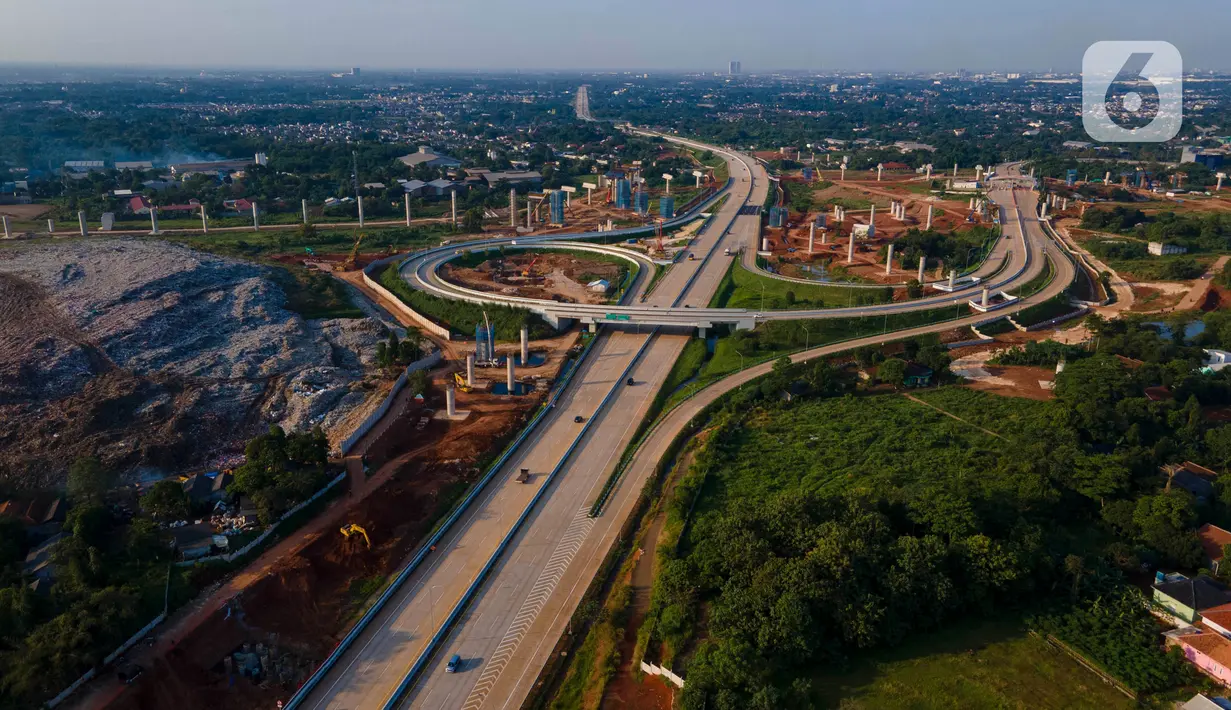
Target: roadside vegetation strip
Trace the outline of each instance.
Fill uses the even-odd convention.
[[[531,337],[537,339],[550,336],[554,331],[551,326],[527,309],[518,307],[498,304],[480,304],[442,298],[413,288],[402,278],[397,264],[390,264],[377,276],[377,281],[410,307],[456,334],[472,338],[477,326],[489,319],[496,332],[498,340],[507,341],[515,340],[523,324],[529,324]]]
[[[659,406],[657,397],[646,417],[589,509],[592,518],[601,515],[610,496],[637,452],[675,408],[716,382],[738,373],[790,355],[862,339],[880,333],[886,335],[885,343],[900,339],[892,336],[898,331],[959,320],[969,317],[968,308],[964,303],[935,309],[862,318],[789,321],[770,321],[762,324],[755,331],[742,331],[718,340],[714,355],[689,378],[687,368],[697,361],[697,352],[683,353],[667,379],[678,379],[683,385],[667,395],[665,401]],[[755,357],[751,359],[741,355],[734,341],[740,339],[767,350],[754,350]]]
[[[640,361],[654,340],[657,329],[647,338],[600,403],[594,415],[587,419],[557,463],[501,541],[496,549],[468,587],[461,600],[456,604],[383,706],[385,710],[394,710],[433,655],[440,643],[447,637],[453,625],[466,608],[530,515],[564,468],[592,427],[599,414],[605,410],[613,397],[624,385],[626,379]],[[579,364],[570,372],[570,376],[581,368]],[[562,386],[552,398],[553,404],[556,396],[562,391]],[[525,439],[520,436],[515,445],[519,445]],[[500,469],[498,465],[493,467],[492,474]],[[499,463],[504,463],[507,454]],[[591,346],[597,339],[591,340]]]
[[[889,303],[892,299],[893,286],[851,288],[839,285],[830,285],[783,280],[747,269],[739,258],[732,258],[732,263],[709,304],[710,308],[743,308],[756,311],[770,310],[812,309],[829,307],[836,308]]]
[[[287,710],[301,706],[310,694],[405,582],[416,570],[429,553],[485,489],[514,452],[530,435],[549,412],[581,366],[598,339],[592,338],[561,379],[547,400],[543,403],[518,435],[489,467],[484,475],[454,509],[433,531],[421,545],[411,560],[392,580],[389,585],[343,638],[326,659],[299,689],[286,705]]]
[[[1009,294],[1023,298],[1028,297],[1044,289],[1051,281],[1055,277],[1056,271],[1054,263],[1050,257],[1044,257],[1045,265],[1045,269],[1038,275],[1025,284],[1017,288],[1008,291]]]

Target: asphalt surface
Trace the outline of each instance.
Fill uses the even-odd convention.
[[[651,329],[633,330],[603,333],[560,402],[439,545],[429,561],[409,579],[379,617],[316,688],[304,708],[370,708],[384,705],[448,614],[454,608],[552,470],[560,464],[582,425],[573,422],[576,415],[596,420],[575,454],[563,463],[547,495],[529,519],[425,673],[407,701],[422,707],[462,707],[471,695],[482,671],[496,682],[506,673],[523,674],[522,654],[512,652],[504,665],[490,663],[499,644],[517,636],[512,622],[532,621],[552,608],[526,608],[529,591],[540,593],[558,569],[565,568],[594,530],[585,512],[630,440],[689,335],[653,336]],[[691,248],[700,257],[710,251],[715,256],[677,263],[662,279],[646,302],[669,306],[687,290],[683,303],[706,303],[724,275],[729,260],[721,254],[722,227],[735,216],[751,183],[739,183],[712,226]],[[740,217],[722,244],[736,242],[756,217]],[[464,652],[461,673],[443,673],[443,665],[452,654]],[[532,482],[520,485],[513,477],[520,467],[531,470]],[[630,367],[635,386],[624,385],[624,374]],[[610,391],[613,399],[600,413],[599,404]],[[605,527],[597,532],[605,540]]]

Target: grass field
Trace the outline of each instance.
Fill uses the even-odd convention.
[[[754,310],[814,309],[828,307],[843,307],[887,303],[892,297],[892,288],[870,289],[805,284],[784,281],[759,275],[743,268],[734,257],[730,266],[709,306],[720,308],[743,308]]]
[[[756,412],[732,437],[729,462],[712,470],[694,510],[696,523],[690,535],[705,535],[707,514],[723,510],[737,500],[765,499],[788,490],[834,492],[852,488],[876,489],[884,485],[903,488],[940,482],[955,486],[980,485],[975,473],[1004,454],[1005,442],[896,394],[805,401],[789,408]],[[990,404],[994,395],[970,392]]]
[[[1040,638],[1028,635],[1019,625],[1008,623],[968,624],[937,633],[916,637],[899,647],[866,655],[850,668],[813,677],[813,683],[823,707],[837,707],[847,710],[947,710],[951,708],[1032,708],[1060,710],[1134,708],[1137,704]]]
[[[1024,398],[999,396],[960,387],[952,386],[914,392],[918,398],[959,417],[977,426],[1008,436],[1021,430],[1021,425],[1041,409],[1050,406],[1045,402]]]

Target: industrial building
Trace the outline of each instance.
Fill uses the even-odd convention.
[[[412,168],[422,165],[430,167],[460,167],[462,164],[460,160],[444,154],[434,152],[430,146],[420,145],[417,152],[404,156],[399,157],[398,160],[405,165]]]

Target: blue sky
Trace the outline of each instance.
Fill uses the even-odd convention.
[[[0,0],[0,62],[197,67],[427,69],[567,69],[721,70],[730,59],[741,59],[746,73],[779,69],[829,70],[1078,69],[1084,49],[1095,40],[1151,39],[1171,41],[1184,55],[1186,67],[1231,70],[1231,57],[1221,36],[1231,24],[1231,4],[1225,0],[1199,0],[1170,7],[1161,0],[913,0],[849,0],[845,2],[797,0],[629,0],[508,2],[504,0],[59,0]]]

